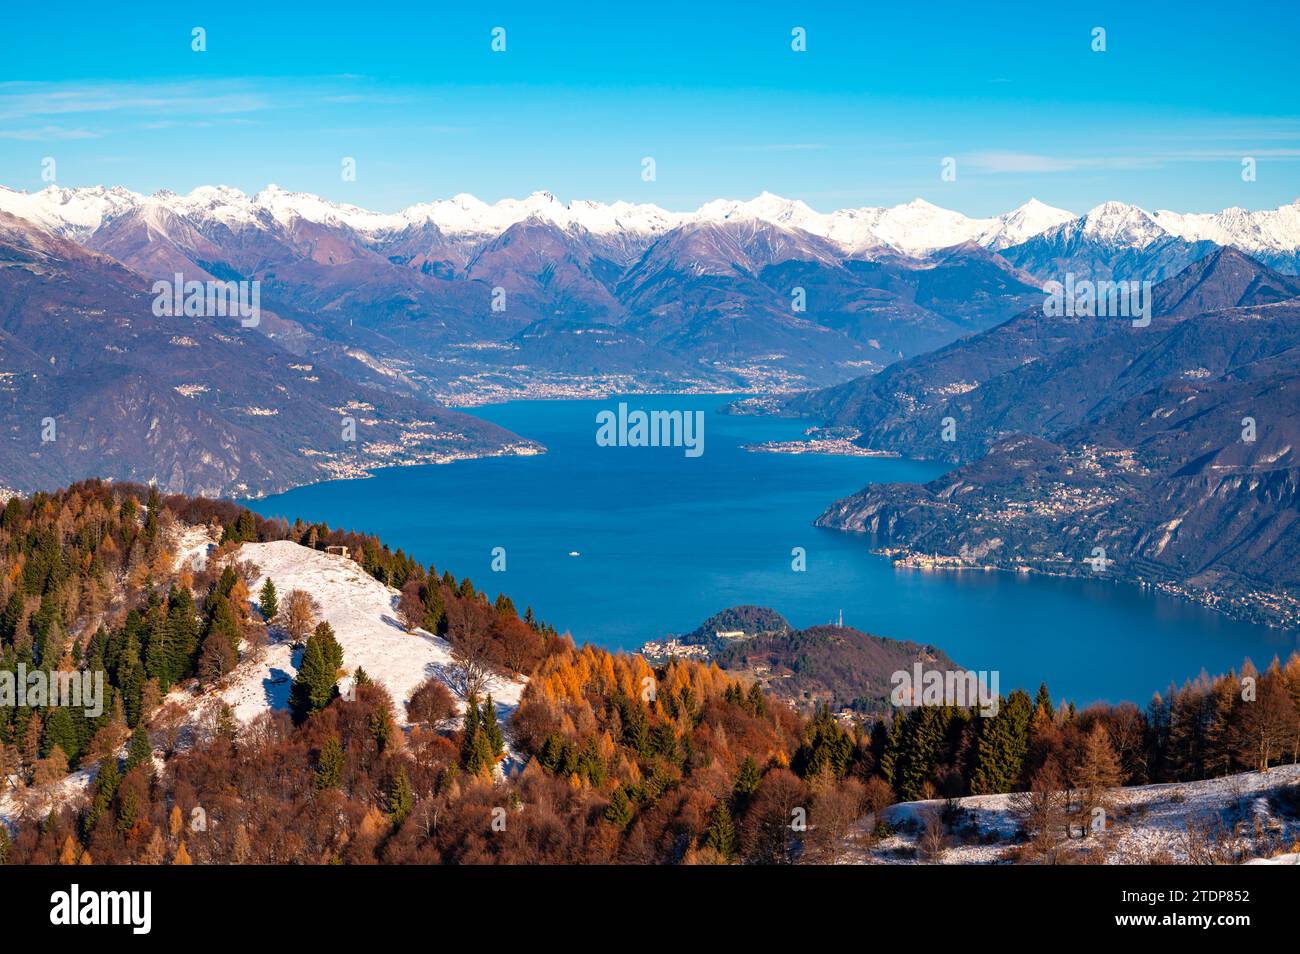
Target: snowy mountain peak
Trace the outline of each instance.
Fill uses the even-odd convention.
[[[414,205],[395,213],[381,213],[270,184],[252,196],[226,185],[203,185],[182,196],[166,190],[147,197],[118,186],[71,188],[50,185],[32,193],[0,187],[0,209],[79,242],[125,212],[146,208],[162,209],[191,221],[200,230],[208,223],[234,229],[290,228],[301,221],[351,230],[368,241],[382,240],[409,230],[434,227],[453,240],[474,243],[499,235],[514,224],[532,219],[566,230],[578,230],[606,238],[645,240],[690,223],[762,222],[788,229],[798,229],[829,241],[850,255],[887,250],[915,257],[971,241],[998,252],[1055,229],[1113,246],[1141,248],[1167,235],[1234,246],[1248,253],[1293,254],[1300,250],[1300,200],[1273,210],[1249,211],[1236,206],[1213,213],[1149,212],[1119,201],[1104,202],[1080,217],[1032,198],[1014,209],[991,218],[972,218],[919,198],[891,207],[860,207],[820,213],[802,201],[764,191],[748,200],[716,199],[691,212],[671,212],[652,204],[576,200],[565,203],[552,192],[539,190],[522,199],[506,198],[490,204],[466,193]]]
[[[1144,247],[1168,233],[1151,215],[1138,207],[1117,201],[1107,201],[1088,211],[1079,221],[1082,234],[1091,239],[1113,245],[1127,247]]]
[[[977,240],[981,245],[997,250],[1017,245],[1041,233],[1075,219],[1074,213],[1045,204],[1034,197],[1020,206],[995,218],[992,224],[981,233]]]

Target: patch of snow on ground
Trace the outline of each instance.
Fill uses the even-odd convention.
[[[98,765],[82,768],[49,785],[41,786],[29,786],[19,789],[12,778],[0,778],[0,823],[7,825],[13,832],[16,821],[22,817],[37,818],[47,816],[54,806],[67,804],[85,794],[98,771]]]
[[[177,571],[187,568],[197,571],[205,566],[209,551],[218,545],[214,529],[207,524],[187,526],[178,536],[174,544],[174,548],[176,555],[174,564]]]
[[[1229,828],[1240,821],[1258,833],[1265,833],[1286,847],[1300,841],[1300,817],[1275,811],[1271,798],[1283,788],[1300,786],[1300,765],[1282,765],[1265,772],[1248,772],[1205,781],[1127,787],[1111,791],[1111,819],[1102,840],[1108,863],[1138,863],[1166,851],[1176,860],[1185,861],[1183,840],[1188,822],[1221,819]],[[1011,795],[969,796],[956,800],[966,813],[956,835],[951,835],[939,862],[945,864],[993,864],[1007,861],[1008,850],[1015,845],[1019,825],[1011,809]],[[944,800],[901,802],[886,809],[881,816],[896,832],[872,844],[859,832],[850,841],[850,858],[859,863],[918,863],[917,844],[927,813],[943,811]],[[1094,837],[1073,840],[1076,847],[1090,847],[1097,843]],[[1288,863],[1284,854],[1267,862]]]
[[[343,649],[346,676],[340,681],[340,690],[347,691],[355,668],[361,666],[372,680],[385,686],[394,699],[398,724],[407,725],[405,703],[425,678],[444,675],[451,663],[451,644],[421,629],[408,634],[397,619],[398,592],[372,577],[351,559],[328,554],[288,541],[243,544],[235,559],[251,561],[260,573],[250,590],[256,597],[268,575],[272,579],[281,602],[293,588],[310,593],[321,606],[320,618],[329,622]],[[259,659],[243,660],[217,695],[232,708],[237,719],[246,724],[267,708],[286,709],[291,685],[303,652],[282,639],[271,642]],[[503,724],[518,703],[525,683],[498,677],[488,686]],[[184,704],[194,705],[190,694],[181,690],[173,696]],[[216,696],[207,696],[200,706],[211,705]],[[463,712],[463,700],[458,700],[458,709]]]

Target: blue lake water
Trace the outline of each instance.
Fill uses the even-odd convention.
[[[883,636],[935,644],[965,667],[1000,671],[1001,691],[1046,681],[1053,692],[1084,704],[1097,699],[1147,701],[1153,692],[1207,670],[1220,672],[1250,656],[1259,666],[1297,647],[1297,633],[1232,621],[1208,610],[1132,587],[1099,581],[899,569],[870,551],[869,538],[811,526],[827,504],[872,482],[925,481],[944,471],[944,466],[904,460],[747,452],[742,444],[801,437],[805,423],[780,419],[718,415],[724,397],[672,395],[586,401],[523,401],[471,409],[473,413],[547,445],[547,455],[386,469],[369,480],[327,482],[250,503],[262,515],[313,520],[367,532],[495,595],[499,590],[576,639],[614,648],[636,648],[646,640],[691,630],[720,608],[745,603],[771,606],[799,627],[834,621],[842,610],[844,623]],[[597,411],[615,408],[620,399],[633,408],[705,410],[704,454],[690,459],[681,448],[603,448],[595,442]],[[506,572],[491,571],[492,548],[506,548]],[[806,572],[791,570],[793,547],[806,549]]]

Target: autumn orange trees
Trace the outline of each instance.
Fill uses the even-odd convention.
[[[80,765],[95,774],[84,797],[18,819],[12,840],[0,839],[0,862],[94,863],[773,863],[838,861],[850,840],[897,797],[961,796],[977,788],[1023,792],[1015,807],[1034,849],[1049,852],[1061,833],[1080,834],[1113,785],[1219,776],[1300,759],[1300,659],[1198,679],[1156,697],[1151,704],[1076,707],[1016,689],[991,719],[954,707],[917,707],[871,725],[848,725],[825,709],[810,719],[714,665],[677,659],[657,668],[641,656],[576,645],[501,596],[492,602],[468,580],[456,581],[367,536],[257,517],[231,504],[157,495],[145,489],[89,482],[57,494],[8,501],[0,512],[0,667],[103,668],[109,676],[105,712],[97,718],[14,706],[0,710],[0,776],[47,785]],[[338,667],[308,600],[286,593],[278,608],[299,604],[291,630],[320,642],[320,692],[292,718],[272,711],[243,726],[217,704],[196,728],[163,696],[168,687],[220,680],[256,640],[262,617],[249,611],[251,568],[232,559],[240,541],[288,538],[309,546],[346,545],[369,573],[400,590],[403,618],[447,637],[460,670],[461,698],[433,679],[413,693],[405,729],[388,692],[358,674],[354,693],[334,695]],[[206,570],[172,573],[165,537],[173,520],[215,522],[228,544]],[[504,721],[487,693],[492,676],[527,676],[519,706]],[[935,823],[927,851],[940,852],[943,833]]]

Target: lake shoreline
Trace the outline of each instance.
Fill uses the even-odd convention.
[[[364,484],[332,480],[247,502],[263,516],[317,521],[376,534],[390,545],[492,592],[501,591],[582,642],[629,652],[668,633],[688,632],[722,608],[745,604],[771,606],[801,629],[843,616],[847,625],[888,638],[937,645],[972,669],[1001,669],[1006,682],[1044,679],[1080,700],[1145,697],[1153,686],[1239,665],[1245,655],[1262,661],[1292,649],[1291,633],[1228,618],[1211,608],[1140,587],[1091,587],[1088,580],[1020,573],[900,573],[891,560],[863,545],[857,534],[814,524],[828,502],[876,483],[926,483],[948,467],[942,462],[812,453],[754,453],[748,445],[801,440],[806,421],[717,413],[730,395],[671,395],[658,404],[704,411],[708,424],[704,455],[687,459],[678,448],[599,447],[594,414],[622,396],[630,405],[651,406],[654,396],[630,395],[578,401],[524,401],[482,409],[487,420],[547,447],[545,454],[467,460],[458,467],[385,467]],[[508,556],[508,569],[495,574],[490,553],[499,546]]]

